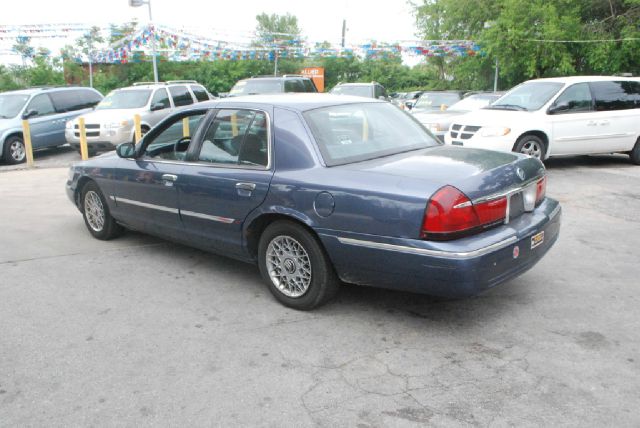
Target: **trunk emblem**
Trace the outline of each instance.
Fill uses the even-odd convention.
[[[525,173],[523,169],[519,167],[516,169],[516,173],[519,178],[523,181],[524,181],[525,177]]]

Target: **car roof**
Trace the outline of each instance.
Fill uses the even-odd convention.
[[[369,86],[377,84],[378,83],[372,82],[355,82],[353,83],[340,83],[335,86]]]
[[[346,95],[335,95],[327,93],[290,93],[286,94],[272,94],[241,96],[231,98],[227,98],[199,103],[195,108],[232,107],[232,106],[245,107],[264,107],[268,106],[284,108],[301,112],[318,108],[340,105],[360,103],[386,103],[386,101]]]
[[[41,87],[35,87],[16,90],[5,91],[0,94],[20,94],[29,95],[37,93],[59,91],[63,91],[75,89],[85,89],[96,90],[93,88],[81,86],[62,86],[58,87],[54,86],[45,86]]]
[[[597,81],[610,81],[615,80],[619,81],[621,80],[636,81],[640,81],[639,77],[608,76],[607,76],[569,76],[565,77],[544,78],[536,79],[531,79],[526,82],[547,82],[570,83],[590,82]]]

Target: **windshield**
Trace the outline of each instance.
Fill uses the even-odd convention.
[[[448,111],[471,111],[479,109],[484,107],[488,105],[500,97],[497,95],[483,95],[479,96],[470,96],[461,100],[454,104],[449,107]]]
[[[363,85],[342,85],[340,86],[336,86],[329,92],[333,94],[344,95],[350,95],[354,96],[367,97],[372,98],[372,92],[371,87]]]
[[[15,117],[21,110],[29,98],[29,95],[21,94],[2,94],[0,97],[0,118],[6,119]]]
[[[334,106],[312,110],[304,113],[305,118],[310,127],[327,166],[332,166],[361,161],[434,146],[440,145],[425,129],[408,114],[389,103],[359,103]]]
[[[96,110],[113,109],[127,109],[140,108],[146,105],[151,94],[151,90],[117,90],[110,93],[97,105]]]
[[[564,83],[554,82],[526,82],[516,87],[490,106],[489,109],[502,109],[511,110],[534,111],[539,109],[543,106],[563,87]]]
[[[229,96],[251,95],[258,94],[280,93],[283,92],[280,79],[256,79],[254,80],[246,80],[238,81],[230,91]]]
[[[414,108],[429,110],[444,110],[461,99],[460,95],[456,93],[424,93],[419,97],[414,106]]]

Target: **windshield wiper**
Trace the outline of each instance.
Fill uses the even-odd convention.
[[[511,104],[496,104],[486,107],[489,109],[502,109],[509,110],[524,111],[528,111],[528,109],[519,105]]]

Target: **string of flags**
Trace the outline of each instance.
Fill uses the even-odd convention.
[[[153,43],[161,60],[174,61],[261,60],[273,61],[277,58],[340,57],[356,57],[374,59],[398,57],[404,54],[425,57],[463,57],[484,55],[480,46],[471,40],[444,40],[406,41],[394,43],[384,43],[374,42],[344,46],[334,46],[326,42],[313,44],[286,34],[273,34],[255,38],[250,42],[235,42],[213,39],[162,26],[149,24],[108,47],[92,50],[90,60],[95,63],[124,63],[150,61]],[[89,33],[91,28],[82,24],[37,24],[22,26],[0,26],[0,40],[27,41],[33,37],[56,38],[76,36]],[[79,57],[67,58],[79,62],[85,62],[86,58]]]

